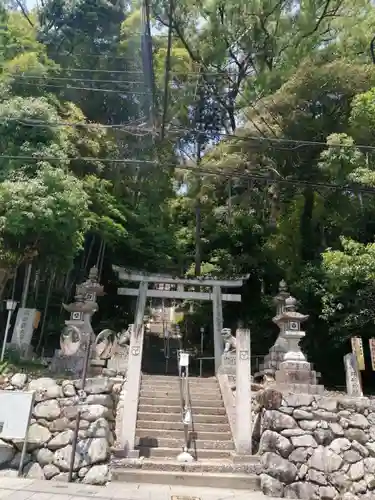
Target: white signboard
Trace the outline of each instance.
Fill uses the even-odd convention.
[[[31,341],[34,329],[34,323],[36,316],[37,310],[28,308],[20,308],[18,311],[11,342],[21,347],[28,347],[31,343]]]
[[[34,400],[34,392],[8,391],[0,391],[0,439],[15,439],[24,440],[26,439]]]
[[[179,363],[181,367],[188,367],[189,365],[189,353],[180,352]]]

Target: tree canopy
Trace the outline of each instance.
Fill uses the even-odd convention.
[[[12,291],[12,277],[17,269],[16,289],[22,285],[25,264],[33,262],[34,287],[27,298],[31,304],[44,309],[49,281],[53,279],[50,332],[57,328],[61,301],[71,295],[74,284],[96,263],[100,269],[102,280],[109,292],[97,320],[104,324],[123,324],[130,307],[115,296],[116,283],[111,264],[183,275],[233,276],[251,274],[244,287],[242,304],[224,308],[225,324],[233,327],[240,318],[252,329],[253,354],[264,355],[274,339],[272,298],[282,277],[286,279],[303,312],[309,314],[305,349],[326,378],[340,365],[352,334],[372,337],[375,211],[375,104],[375,69],[370,52],[375,15],[371,0],[321,0],[294,3],[288,0],[242,0],[166,1],[150,2],[148,10],[131,1],[45,0],[39,8],[27,9],[25,1],[2,2],[0,40],[0,265],[0,294]],[[204,307],[195,307],[190,316],[193,327],[209,326],[209,311]],[[319,347],[323,340],[327,348],[323,354]]]

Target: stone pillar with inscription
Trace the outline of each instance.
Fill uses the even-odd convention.
[[[275,374],[276,385],[279,390],[289,390],[293,392],[302,393],[320,394],[324,392],[324,387],[317,384],[317,374],[312,368],[311,364],[307,361],[301,349],[300,344],[301,339],[305,336],[305,332],[301,330],[301,323],[307,320],[308,316],[297,312],[296,307],[296,299],[290,296],[285,301],[285,307],[283,312],[280,317],[279,321],[285,324],[283,336],[287,344],[287,351],[284,356],[284,358]]]
[[[344,365],[345,369],[346,381],[347,394],[352,397],[363,397],[363,394],[361,381],[361,377],[356,358],[352,352],[344,356]]]
[[[252,451],[252,425],[251,402],[251,362],[250,339],[250,329],[238,328],[236,331],[236,450],[239,455],[250,455]]]

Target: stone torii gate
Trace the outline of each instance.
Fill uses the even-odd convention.
[[[143,350],[144,327],[143,323],[147,298],[160,298],[196,300],[212,300],[213,312],[215,363],[215,373],[219,372],[223,350],[223,342],[221,334],[223,324],[222,301],[241,302],[241,294],[222,294],[222,288],[237,288],[242,286],[245,278],[230,280],[200,279],[182,279],[159,275],[149,275],[139,272],[132,272],[120,267],[113,266],[113,270],[117,273],[120,280],[127,282],[135,282],[139,284],[137,288],[118,288],[118,294],[137,297],[137,302],[134,322],[131,334],[127,375],[127,387],[122,406],[127,409],[123,413],[121,427],[119,434],[119,451],[121,455],[130,458],[138,458],[139,452],[135,447],[135,439],[137,415],[141,377],[141,363]],[[165,284],[175,285],[175,290],[163,290],[151,288],[152,284],[156,285]],[[192,291],[190,287],[198,288],[204,291]]]
[[[240,288],[249,276],[226,280],[219,280],[211,278],[197,278],[193,279],[185,278],[176,278],[166,275],[162,275],[158,274],[150,275],[139,272],[133,272],[117,266],[113,266],[113,270],[117,273],[120,280],[139,283],[138,288],[118,288],[118,295],[137,296],[137,303],[134,322],[135,331],[139,330],[143,324],[143,321],[147,298],[161,298],[202,301],[205,300],[212,301],[213,313],[214,346],[215,364],[215,373],[219,369],[223,352],[223,341],[221,336],[221,332],[223,328],[223,321],[222,302],[241,302],[241,294],[222,293],[222,288]],[[166,284],[175,285],[176,290],[164,290],[149,288],[153,284]],[[191,287],[199,287],[205,291],[192,291]]]

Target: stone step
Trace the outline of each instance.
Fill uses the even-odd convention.
[[[170,386],[175,385],[175,386],[180,385],[181,379],[178,377],[167,376],[158,378],[153,376],[149,378],[144,378],[144,375],[141,380],[141,384],[154,385],[166,385]],[[200,378],[195,378],[189,377],[188,379],[189,385],[194,386],[207,387],[205,386],[212,387],[217,387],[218,383],[216,379],[212,378],[208,379]]]
[[[171,447],[158,447],[136,446],[140,453],[140,457],[151,458],[159,457],[170,458],[176,459],[179,453],[182,452],[183,443],[179,443],[179,448]],[[218,449],[198,449],[197,454],[199,459],[220,459],[224,458],[229,459],[232,455],[232,450]]]
[[[179,390],[178,391],[167,389],[161,390],[141,389],[140,394],[141,397],[152,398],[164,398],[179,399],[181,394]],[[209,391],[205,390],[199,391],[190,391],[191,397],[196,399],[215,400],[221,400],[221,394],[219,390],[213,391]]]
[[[142,386],[160,387],[160,386],[171,387],[180,387],[180,378],[174,379],[171,377],[165,377],[162,379],[148,379],[144,380],[143,377],[141,382]],[[218,382],[214,379],[209,379],[209,381],[203,381],[206,379],[193,379],[189,378],[189,386],[193,388],[196,387],[207,388],[218,389]]]
[[[149,429],[139,425],[137,422],[136,437],[143,438],[157,438],[157,439],[165,437],[166,435],[170,438],[181,440],[183,440],[185,435],[183,430],[170,430],[169,429],[167,433],[164,429]],[[231,441],[232,437],[230,432],[201,432],[189,430],[189,436],[198,442],[201,440],[220,441]]]
[[[262,470],[261,457],[255,456],[248,458],[246,463],[235,463],[230,459],[220,458],[222,459],[199,460],[189,463],[182,463],[174,458],[165,458],[129,459],[125,459],[115,460],[114,467],[119,468],[123,467],[126,468],[148,470],[157,470],[181,472],[209,472],[232,473],[260,474]]]
[[[112,475],[112,480],[121,482],[132,483],[148,483],[157,484],[178,485],[192,487],[208,487],[258,491],[259,489],[259,481],[258,476],[246,474],[227,474],[213,473],[191,472],[178,473],[167,471],[145,470],[130,469],[124,468],[118,469],[114,468]]]
[[[177,386],[167,386],[163,385],[157,386],[142,385],[140,390],[143,392],[152,393],[169,393],[167,394],[174,393],[180,397],[181,389],[180,391],[180,386],[176,385]],[[197,395],[197,396],[209,394],[217,395],[221,400],[221,394],[220,390],[216,387],[209,388],[205,387],[197,387],[189,386],[189,390],[191,395]]]
[[[181,439],[169,437],[153,437],[150,436],[146,437],[136,437],[135,442],[136,446],[142,448],[148,447],[149,448],[181,448],[184,444],[184,439],[183,435]],[[231,450],[235,449],[232,440],[206,440],[199,439],[191,441],[191,445],[192,447],[194,442],[198,450],[206,449]]]
[[[179,382],[180,378],[177,374],[176,376],[164,375],[142,374],[142,381],[150,380],[155,381],[166,381],[164,380]],[[216,377],[194,377],[190,376],[189,378],[189,382],[192,383],[198,382],[199,383],[213,383],[217,384],[217,380]]]
[[[182,422],[178,421],[147,420],[139,417],[141,416],[138,413],[137,426],[140,429],[156,429],[166,431],[175,430],[179,431],[183,431],[184,429]],[[194,418],[194,428],[196,432],[230,432],[230,428],[229,423],[197,423]]]
[[[181,425],[181,418],[180,406],[178,414],[174,413],[163,413],[162,410],[160,412],[154,411],[154,407],[149,407],[148,405],[147,409],[139,408],[137,417],[137,421],[148,421],[169,423],[171,422],[176,424]],[[210,413],[206,414],[197,414],[194,407],[193,419],[194,425],[199,424],[222,425],[228,425],[228,421],[227,417],[225,413],[217,414],[212,414],[212,408],[210,408]]]
[[[142,413],[160,413],[181,414],[181,405],[164,406],[150,405],[144,404],[140,402],[139,406],[138,411]],[[194,406],[193,411],[193,418],[195,422],[196,417],[200,415],[219,415],[226,416],[226,412],[223,406],[220,407]]]
[[[166,397],[167,398],[147,398],[142,395],[139,399],[139,405],[155,405],[163,407],[168,406],[180,406],[181,402],[180,398],[174,399]],[[222,400],[212,400],[206,399],[200,398],[202,399],[196,399],[191,394],[191,399],[193,411],[198,401],[200,406],[216,408],[220,408],[224,407]]]

